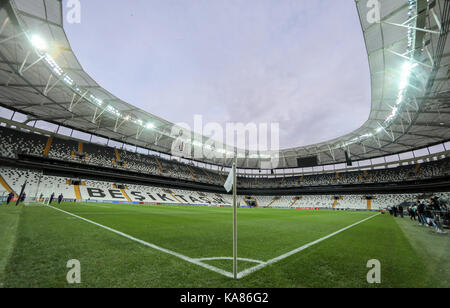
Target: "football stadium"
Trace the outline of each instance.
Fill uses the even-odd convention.
[[[450,288],[450,44],[447,40],[450,24],[450,0],[351,0],[359,24],[370,75],[370,115],[358,129],[323,142],[262,150],[253,150],[223,141],[219,142],[153,114],[147,109],[125,101],[114,95],[114,89],[105,89],[85,70],[71,46],[64,24],[66,0],[0,0],[0,287],[5,288],[118,288],[410,288],[415,287]],[[111,75],[117,74],[112,62],[105,70]],[[152,59],[137,59],[143,65]]]

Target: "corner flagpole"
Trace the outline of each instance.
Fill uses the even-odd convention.
[[[236,154],[235,161],[233,164],[233,218],[233,274],[235,281],[237,278],[237,175],[236,168],[237,160],[237,156]]]
[[[237,152],[232,166],[232,168],[224,185],[225,190],[229,193],[233,190],[233,276],[236,281],[237,277],[237,261],[238,260],[237,255],[237,169]]]
[[[16,202],[16,206],[18,206],[19,205],[25,190],[25,188],[27,184],[27,180],[26,179],[21,189],[21,191]]]

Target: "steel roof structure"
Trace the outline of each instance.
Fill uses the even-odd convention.
[[[238,151],[238,168],[264,169],[283,168],[297,168],[297,158],[317,156],[320,166],[345,162],[345,151],[354,160],[362,160],[395,154],[450,141],[450,85],[449,80],[450,44],[447,40],[450,23],[450,0],[356,0],[370,65],[372,96],[372,105],[369,118],[360,128],[349,134],[323,143],[260,153],[254,153],[223,145],[209,146],[207,137],[195,135],[186,141],[191,148],[200,147],[210,154],[194,160],[214,165],[231,166],[234,152]],[[125,102],[96,83],[83,68],[72,50],[63,27],[62,0],[0,0],[0,106],[26,114],[29,121],[43,120],[89,133],[170,155],[180,132],[174,124]],[[189,136],[190,132],[184,131],[184,136]]]

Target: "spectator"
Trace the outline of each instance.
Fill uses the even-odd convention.
[[[415,208],[416,207],[412,206],[408,208],[409,216],[410,216],[410,220],[412,220],[416,221],[416,217]]]
[[[417,212],[419,221],[422,226],[426,224],[426,219],[424,213],[425,215],[425,206],[423,202],[419,202],[418,206],[417,207]]]

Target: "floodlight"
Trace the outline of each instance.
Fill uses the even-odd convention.
[[[416,67],[417,65],[417,63],[405,62],[403,66],[402,75],[402,77],[400,83],[400,91],[403,91],[408,85],[408,84],[412,69]]]
[[[31,42],[33,46],[39,50],[46,50],[48,48],[47,44],[43,38],[38,35],[33,35],[31,38]]]

